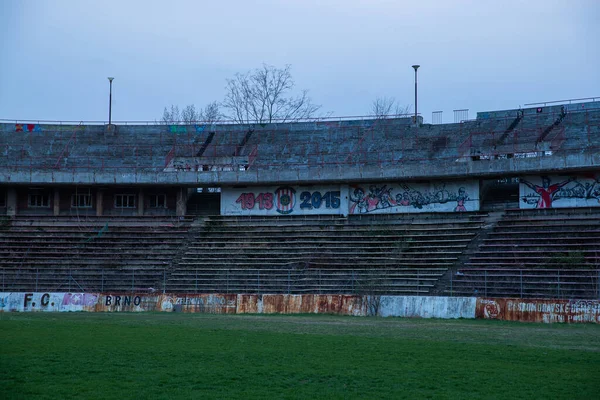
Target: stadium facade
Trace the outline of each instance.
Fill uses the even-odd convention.
[[[600,134],[600,103],[595,101],[478,113],[476,119],[450,124],[424,124],[421,118],[337,119],[251,125],[217,124],[49,124],[32,120],[0,123],[0,209],[3,239],[2,292],[77,289],[83,292],[156,290],[181,293],[255,293],[367,295],[430,295],[578,299],[600,298]]]

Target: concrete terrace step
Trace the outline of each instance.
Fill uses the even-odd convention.
[[[509,233],[528,232],[559,231],[559,232],[578,231],[594,230],[599,227],[599,222],[594,222],[573,224],[564,222],[562,223],[557,223],[550,224],[535,224],[531,223],[527,224],[499,225],[494,228],[494,232],[499,233],[507,232]]]
[[[382,274],[395,273],[400,274],[425,273],[429,272],[433,274],[439,273],[443,274],[448,269],[444,267],[423,267],[419,266],[418,268],[404,268],[399,270],[392,268],[384,268],[386,269],[367,267],[345,268],[337,268],[334,270],[323,270],[308,268],[297,269],[275,268],[259,268],[250,270],[246,268],[230,268],[226,269],[220,268],[186,268],[178,267],[172,270],[172,274],[186,273],[190,274],[196,272],[200,273],[213,271],[223,273],[227,272],[238,273],[249,273],[249,271],[253,273],[257,272],[271,274],[286,274],[290,273],[297,274],[304,274],[324,272],[331,274],[354,273],[359,275],[376,273],[377,274]]]
[[[365,252],[380,251],[388,253],[392,252],[396,253],[405,252],[415,253],[432,252],[456,252],[460,253],[466,249],[466,244],[460,244],[433,246],[406,245],[399,243],[346,243],[348,242],[334,243],[313,242],[296,244],[292,242],[264,243],[257,243],[223,243],[199,245],[194,245],[186,247],[185,252],[191,254],[201,254],[229,252],[235,252],[240,253],[257,251],[258,252],[270,251],[274,253],[278,253],[295,251],[306,252],[339,252],[343,253],[352,252]]]
[[[537,237],[558,236],[563,237],[566,235],[573,236],[582,235],[589,236],[596,235],[600,235],[600,230],[596,230],[592,229],[583,231],[573,230],[556,230],[554,226],[553,229],[549,230],[527,231],[527,230],[515,232],[510,230],[504,231],[493,231],[488,234],[491,236],[507,236],[508,238],[515,237],[515,238],[522,237],[530,237],[532,236]]]
[[[237,241],[246,240],[270,240],[285,241],[310,240],[314,241],[321,240],[327,240],[331,241],[334,238],[340,241],[345,240],[368,240],[383,239],[408,240],[409,237],[412,240],[419,240],[423,239],[428,240],[443,240],[453,238],[471,238],[475,236],[476,232],[461,233],[435,234],[435,231],[429,234],[417,235],[403,235],[399,233],[384,235],[374,235],[346,234],[342,233],[328,234],[323,233],[318,235],[308,233],[304,234],[288,233],[284,234],[273,232],[268,234],[254,235],[247,235],[234,232],[229,232],[229,234],[214,234],[203,236],[197,236],[193,239],[197,242],[233,239]]]
[[[8,234],[2,233],[0,236],[0,240],[17,239],[41,239],[55,240],[58,239],[89,239],[91,238],[95,240],[126,240],[134,237],[140,240],[180,240],[185,236],[165,235],[160,234],[144,235],[129,233],[121,235],[117,235],[109,233],[98,235],[97,232],[89,233],[84,232],[74,233],[69,235],[61,234],[56,234],[45,232],[27,232],[29,233],[14,234]]]
[[[347,261],[341,260],[335,261],[319,262],[313,261],[307,262],[291,261],[281,262],[283,261],[273,262],[236,262],[220,261],[216,262],[202,261],[193,261],[179,262],[178,267],[188,268],[192,267],[201,269],[206,268],[212,268],[219,266],[225,269],[238,268],[263,268],[268,266],[273,267],[292,267],[300,265],[304,266],[308,265],[311,268],[334,268],[343,267],[347,268],[350,264],[359,268],[370,263],[370,265],[374,264],[369,260],[364,261],[360,260],[351,260]],[[416,262],[413,260],[388,260],[384,261],[380,260],[376,263],[378,267],[385,266],[396,268],[414,268],[415,266],[432,267],[443,267],[447,268],[453,265],[455,260],[441,261]]]
[[[369,240],[365,239],[359,240],[319,240],[317,244],[312,240],[297,240],[293,242],[299,246],[318,247],[326,246],[343,247],[350,245],[356,245],[358,244],[366,246],[391,245],[395,246],[399,244],[405,244],[408,246],[426,246],[430,244],[440,245],[445,244],[450,247],[459,246],[466,246],[471,240],[470,238],[462,239],[423,239],[419,238],[418,240],[413,240],[409,242],[403,242],[396,239],[389,239]],[[227,245],[236,246],[270,246],[275,247],[280,246],[286,248],[290,245],[285,242],[258,240],[243,240],[245,241],[221,239],[223,240],[199,240],[193,243],[189,248],[204,248],[214,246],[223,246]]]
[[[582,243],[587,241],[591,241],[595,243],[599,243],[600,238],[600,234],[597,236],[581,236],[577,237],[567,236],[563,236],[551,237],[545,238],[543,242],[540,242],[541,239],[535,238],[489,238],[483,239],[483,242],[490,245],[492,244],[505,245],[517,244],[530,245],[554,243],[555,242],[561,243],[568,242],[572,241],[578,243]]]
[[[217,259],[237,259],[256,260],[260,259],[264,260],[297,259],[306,260],[313,259],[338,257],[340,258],[373,259],[376,257],[407,259],[431,259],[433,254],[437,254],[447,256],[456,256],[461,254],[461,252],[442,252],[436,253],[428,252],[424,253],[408,252],[372,251],[338,252],[308,251],[308,252],[291,250],[289,251],[276,253],[270,252],[237,252],[234,250],[227,252],[215,252],[195,253],[187,252],[181,259],[186,260],[208,259],[212,260]],[[457,257],[452,258],[457,260]]]
[[[359,221],[376,222],[414,220],[443,219],[445,220],[452,219],[463,219],[487,217],[488,212],[470,211],[460,213],[452,212],[432,213],[376,214],[355,214],[345,217],[338,215],[287,215],[265,216],[222,216],[218,215],[208,216],[206,221],[220,221],[224,222],[228,221],[239,222],[258,222],[263,221],[270,222],[274,221],[287,222],[291,222],[300,221],[304,222],[311,221],[343,221],[348,222]]]
[[[478,256],[484,256],[507,257],[512,257],[516,255],[561,255],[566,254],[564,250],[549,249],[543,250],[524,249],[517,247],[510,251],[477,251],[476,254]],[[600,257],[600,251],[596,249],[591,250],[579,250],[576,252],[584,255],[591,254],[593,255],[598,254],[598,257]]]
[[[83,233],[90,234],[97,234],[101,232],[106,235],[112,234],[112,235],[135,234],[139,233],[146,234],[171,235],[185,235],[189,232],[186,230],[175,229],[145,228],[129,228],[123,229],[110,227],[106,230],[102,227],[93,228],[83,227],[79,228],[69,227],[62,228],[50,227],[13,227],[1,233],[6,234],[12,234],[17,235],[23,233],[28,233],[69,234],[78,234]]]
[[[477,227],[483,223],[480,221],[465,220],[465,221],[440,220],[438,221],[407,221],[409,222],[398,221],[393,224],[348,224],[330,223],[326,224],[322,222],[318,223],[313,221],[313,223],[300,221],[292,223],[282,221],[272,222],[234,223],[221,223],[209,222],[204,225],[209,229],[228,228],[263,229],[268,228],[277,229],[284,229],[291,228],[295,229],[300,228],[313,230],[329,228],[327,229],[368,230],[374,227],[383,229],[397,227],[420,227],[439,226],[443,227],[448,226],[472,226]]]
[[[334,256],[337,258],[343,256],[349,259],[374,260],[403,260],[407,258],[413,259],[417,259],[420,261],[425,261],[429,260],[433,261],[440,260],[456,260],[456,257],[431,257],[431,253],[421,253],[422,257],[413,257],[416,255],[412,253],[407,254],[406,257],[401,253],[396,255],[391,256],[388,252],[381,252],[385,255],[372,255],[361,252],[350,254],[326,254],[310,252],[304,254],[290,253],[287,259],[291,261],[311,261],[311,259],[326,258]],[[254,261],[263,260],[267,261],[277,259],[271,256],[263,257],[246,257],[245,254],[233,254],[230,252],[225,253],[227,259],[223,259],[224,262],[230,262],[236,260],[250,260]],[[182,257],[182,261],[189,260],[205,260],[209,254],[203,255],[199,257],[190,256],[186,255]],[[281,257],[285,257],[285,253],[281,253]],[[258,255],[265,255],[262,253]]]
[[[267,233],[271,232],[276,233],[287,232],[298,233],[304,232],[308,233],[319,232],[352,233],[378,233],[387,232],[391,233],[396,232],[430,232],[451,231],[461,231],[476,230],[481,227],[481,223],[462,226],[453,225],[448,227],[444,227],[439,224],[423,225],[396,225],[383,227],[381,226],[352,227],[335,229],[331,227],[317,227],[301,226],[301,231],[299,232],[298,227],[292,226],[246,227],[242,230],[235,227],[224,226],[205,228],[205,233],[238,233],[242,232],[255,233]]]
[[[513,259],[505,260],[499,260],[495,259],[485,259],[477,261],[464,262],[464,267],[493,268],[497,268],[501,269],[508,268],[537,268],[544,269],[560,267],[566,269],[564,270],[585,268],[592,269],[598,267],[598,260],[594,263],[582,262],[584,263],[569,263],[568,267],[563,265],[562,263],[555,262],[551,262],[548,260],[541,260],[538,258],[531,258],[526,261],[517,261]]]
[[[489,244],[485,243],[480,245],[479,250],[482,251],[490,250],[512,252],[518,249],[529,249],[533,251],[549,250],[562,249],[566,250],[587,247],[592,249],[596,249],[600,254],[600,242],[596,242],[592,243],[553,243],[549,242],[543,243],[523,243],[517,242],[506,244],[507,243],[499,244]]]
[[[555,216],[545,217],[541,216],[537,217],[516,217],[512,216],[508,217],[505,217],[498,221],[498,225],[509,225],[529,222],[542,223],[549,223],[572,222],[576,221],[589,222],[600,222],[600,213],[598,214],[579,215],[563,216]]]

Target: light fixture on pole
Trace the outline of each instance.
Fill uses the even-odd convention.
[[[417,103],[417,69],[421,66],[419,65],[412,65],[413,70],[414,68],[415,74],[415,111],[414,122],[416,125],[417,121],[418,114]]]
[[[110,129],[112,113],[111,114],[112,108],[112,82],[114,78],[115,77],[108,77],[109,83],[109,88],[110,86],[109,93],[109,122],[108,120],[109,129]]]

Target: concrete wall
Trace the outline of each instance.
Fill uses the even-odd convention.
[[[306,215],[327,214],[340,215],[374,213],[399,213],[476,211],[480,209],[478,181],[467,181],[451,182],[440,181],[425,183],[381,183],[342,185],[286,186],[235,188],[223,188],[221,198],[221,215]]]
[[[289,186],[254,187],[244,188],[223,188],[221,194],[221,215],[305,215],[326,214],[342,214],[347,213],[347,198],[346,194],[347,186],[332,185],[298,186]],[[342,190],[344,194],[342,199]]]
[[[476,297],[443,297],[421,296],[382,296],[381,303],[380,315],[384,317],[408,317],[431,318],[453,319],[460,318],[475,318],[476,301]]]
[[[564,106],[524,109],[524,119],[505,138],[503,134],[517,110],[496,111],[482,114],[478,120],[455,124],[413,126],[408,119],[309,122],[290,124],[190,126],[140,125],[120,125],[108,135],[103,126],[26,124],[0,124],[0,147],[4,150],[0,163],[0,183],[41,184],[76,184],[129,185],[164,184],[193,186],[301,184],[311,182],[334,184],[341,182],[380,182],[392,180],[442,179],[492,177],[538,173],[564,173],[569,170],[595,169],[600,163],[600,154],[596,149],[600,145],[599,102],[564,105],[566,117],[553,127]],[[184,163],[184,168],[171,167],[175,160]],[[196,165],[218,165],[197,171]],[[248,168],[235,168],[246,163]],[[547,128],[551,131],[539,137]]]
[[[226,314],[321,313],[360,316],[369,315],[369,296],[347,295],[321,295],[311,294],[301,295],[187,294],[117,293],[14,293],[0,292],[0,312],[63,312],[76,311],[99,312],[147,312],[151,311],[168,312],[212,313]],[[600,302],[595,300],[513,299],[462,297],[398,296],[381,296],[380,316],[387,317],[431,318],[453,319],[458,318],[469,318],[555,323],[600,323]]]
[[[452,182],[438,181],[426,183],[403,183],[353,184],[349,189],[349,214],[380,213],[400,213],[477,211],[480,207],[479,196],[479,181],[468,181]]]
[[[564,323],[600,323],[600,302],[595,300],[566,300],[544,299],[520,299],[516,298],[508,299],[496,298],[492,299],[478,298],[475,316],[476,318],[518,321],[553,323],[557,322]]]
[[[519,191],[520,203],[520,208],[550,208],[573,207],[596,207],[600,206],[600,174],[589,174],[585,175],[575,175],[569,176],[561,175],[527,176],[520,179]]]

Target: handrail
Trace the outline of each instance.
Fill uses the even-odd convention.
[[[597,97],[591,97],[574,99],[558,100],[554,101],[538,102],[524,104],[524,106],[540,105],[541,104],[545,105],[550,104],[563,103],[567,102],[570,104],[575,101],[582,101],[591,100],[595,102],[597,98],[600,102],[600,96],[595,96]]]
[[[409,119],[414,117],[414,113],[408,114],[392,114],[380,116],[373,115],[343,116],[328,116],[297,119],[274,119],[270,121],[258,121],[258,120],[241,123],[235,120],[227,119],[216,121],[205,121],[201,120],[187,121],[180,120],[167,123],[155,120],[135,120],[111,121],[111,125],[162,125],[166,126],[177,125],[229,125],[227,124],[238,125],[277,124],[278,123],[283,124],[309,122],[334,122],[354,120],[373,120],[390,119],[405,118]],[[18,124],[35,123],[39,124],[43,123],[47,124],[72,125],[108,125],[108,121],[98,120],[83,121],[67,120],[50,120],[28,119],[18,119],[0,118],[0,123],[14,123]]]

